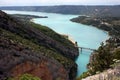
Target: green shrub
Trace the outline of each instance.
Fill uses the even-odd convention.
[[[80,79],[85,78],[90,75],[89,72],[89,71],[85,72],[81,75],[81,76],[76,79],[78,80],[82,80]]]
[[[120,49],[119,49],[115,50],[115,52],[113,54],[114,59],[120,59]]]
[[[32,76],[33,75],[27,74],[23,74],[20,78],[20,80],[42,80],[40,78]]]
[[[6,80],[42,80],[38,77],[36,77],[32,75],[28,74],[24,74],[19,77],[13,78],[9,78]]]

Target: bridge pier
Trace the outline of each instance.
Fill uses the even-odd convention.
[[[80,52],[82,53],[82,48],[80,48]]]

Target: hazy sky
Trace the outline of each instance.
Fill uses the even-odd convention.
[[[0,0],[0,6],[31,6],[29,5],[34,6],[36,5],[36,6],[51,5],[120,5],[120,0]]]

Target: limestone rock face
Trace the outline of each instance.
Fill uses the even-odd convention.
[[[99,74],[98,74],[91,76],[87,77],[87,78],[81,80],[119,80],[120,78],[120,64],[119,64],[113,69],[109,69]]]
[[[0,79],[3,80],[7,77],[16,77],[21,75],[25,73],[28,73],[33,75],[36,76],[40,77],[43,80],[51,80],[59,78],[59,77],[64,80],[68,80],[68,76],[67,72],[63,66],[57,61],[52,59],[46,58],[48,57],[43,56],[38,53],[33,52],[24,48],[19,45],[14,43],[14,44],[10,41],[6,39],[0,38],[0,46],[1,44],[0,51],[1,52],[0,59]]]

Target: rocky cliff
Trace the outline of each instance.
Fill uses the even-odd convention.
[[[21,75],[26,73],[31,74],[40,78],[43,80],[74,80],[76,75],[77,67],[77,66],[74,61],[74,60],[78,55],[78,50],[74,45],[74,44],[60,35],[56,33],[50,29],[44,26],[39,25],[32,23],[28,21],[27,22],[19,20],[20,19],[14,18],[1,11],[0,12],[0,65],[0,79],[3,80],[4,80],[11,77],[16,79]]]
[[[84,79],[81,80],[119,80],[120,78],[120,62],[119,65],[118,63],[114,69],[109,69],[101,73],[97,73],[96,75],[90,76]]]

